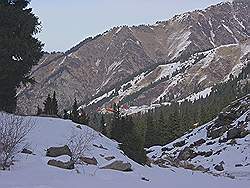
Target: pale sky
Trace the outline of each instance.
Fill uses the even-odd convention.
[[[224,0],[32,0],[30,5],[33,9],[33,12],[39,17],[43,27],[41,33],[37,36],[45,45],[44,50],[49,51],[65,51],[89,36],[94,36],[103,32],[115,26],[126,25],[152,24],[157,21],[166,20],[177,14],[198,9],[204,9],[210,5],[219,3]]]

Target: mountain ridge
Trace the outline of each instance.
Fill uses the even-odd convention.
[[[32,76],[36,79],[37,84],[26,88],[22,88],[18,95],[19,101],[19,106],[24,109],[24,113],[34,113],[36,106],[42,104],[42,98],[45,98],[47,94],[56,90],[61,100],[59,106],[71,107],[72,98],[76,98],[81,101],[88,101],[95,95],[103,91],[111,91],[111,88],[127,79],[131,76],[136,74],[144,69],[159,64],[167,64],[171,62],[180,60],[184,61],[196,52],[206,51],[222,45],[233,44],[246,41],[249,37],[249,33],[247,33],[249,2],[238,2],[218,4],[204,10],[191,12],[176,16],[167,21],[159,22],[154,25],[143,25],[130,27],[126,26],[119,27],[115,27],[101,35],[91,38],[85,40],[68,51],[64,54],[58,53],[44,56],[48,59],[43,58],[38,66],[34,68]]]

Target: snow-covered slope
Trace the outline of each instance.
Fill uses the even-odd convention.
[[[31,143],[29,148],[33,151],[35,155],[21,154],[18,155],[15,162],[10,171],[0,171],[0,188],[67,188],[72,187],[76,188],[89,187],[93,188],[104,187],[114,188],[118,187],[125,188],[129,187],[146,188],[150,188],[164,186],[179,188],[186,186],[189,187],[223,187],[232,188],[236,187],[247,188],[250,182],[245,180],[239,181],[224,177],[216,177],[199,172],[194,172],[183,169],[172,167],[168,169],[164,169],[154,165],[151,167],[144,167],[134,162],[122,154],[122,153],[118,148],[117,142],[111,140],[96,132],[96,138],[92,143],[100,147],[93,146],[91,151],[85,154],[90,157],[94,156],[98,162],[97,166],[92,165],[84,166],[79,165],[76,167],[78,171],[74,170],[66,170],[46,165],[50,158],[45,156],[46,152],[45,150],[52,146],[59,146],[64,145],[71,134],[72,130],[78,132],[87,130],[92,131],[91,129],[85,126],[81,126],[82,129],[77,128],[75,124],[70,121],[58,119],[41,117],[32,117],[32,120],[35,120],[36,126],[28,136],[28,141]],[[103,159],[108,156],[114,156],[116,160],[120,160],[131,163],[133,171],[131,172],[122,172],[110,170],[98,169],[102,166],[112,162],[105,159]],[[56,159],[67,160],[67,157],[62,156]]]
[[[171,143],[164,146],[155,146],[150,148],[149,151],[151,151],[148,156],[156,163],[160,164],[161,166],[168,165],[174,165],[195,170],[200,170],[205,172],[227,176],[238,179],[245,179],[250,180],[250,124],[249,120],[250,112],[250,95],[249,95],[237,101],[236,101],[222,111],[216,119],[202,126],[195,129],[191,132],[185,135]]]

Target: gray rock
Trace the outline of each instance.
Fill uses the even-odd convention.
[[[105,159],[109,161],[115,159],[115,157],[113,156],[108,156],[110,157],[105,157]]]
[[[172,145],[175,147],[181,147],[185,145],[186,144],[185,140],[184,140],[177,142]]]
[[[191,143],[191,147],[195,147],[200,146],[206,142],[206,140],[202,138],[203,139],[200,139],[196,141],[192,144]]]
[[[85,157],[80,157],[80,160],[85,163],[91,165],[97,165],[98,163],[95,157],[91,158]]]
[[[66,145],[62,147],[49,147],[51,148],[47,149],[46,156],[51,157],[56,157],[64,155],[67,155],[71,157],[72,155],[72,154],[68,146]]]
[[[244,165],[240,164],[235,164],[235,167],[242,167]]]
[[[33,154],[33,152],[32,151],[25,148],[21,151],[21,153],[28,154]]]
[[[177,159],[182,160],[187,160],[191,158],[192,158],[196,157],[194,156],[195,152],[189,147],[185,147],[182,151],[181,150],[177,158]]]
[[[235,127],[231,129],[227,132],[227,138],[228,140],[238,138],[242,138],[249,134],[249,131],[246,130],[242,127]]]
[[[64,169],[70,170],[74,169],[74,162],[72,161],[64,162],[57,160],[52,159],[54,160],[49,160],[47,164],[51,166],[52,166]]]
[[[223,171],[224,169],[223,164],[218,164],[213,168],[218,171]]]
[[[109,169],[121,171],[132,171],[132,165],[129,163],[125,163],[122,161],[115,161],[110,164],[100,168],[103,169]]]

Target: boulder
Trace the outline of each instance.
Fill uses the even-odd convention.
[[[71,157],[72,155],[72,154],[68,146],[66,145],[62,147],[49,147],[51,148],[47,149],[46,156],[51,157],[56,157],[64,155],[67,155]]]
[[[132,171],[132,165],[129,163],[125,163],[122,161],[116,161],[112,162],[113,163],[107,165],[103,167],[100,168],[103,169],[109,169],[121,171],[127,172],[128,171]]]
[[[192,144],[191,143],[191,147],[196,147],[200,146],[206,142],[206,140],[202,138],[203,139],[200,139],[196,141]]]
[[[150,180],[144,177],[141,178],[141,179],[148,182],[149,180],[150,182]]]
[[[210,138],[215,139],[223,135],[227,130],[227,128],[226,127],[214,128],[214,127],[210,129],[207,131],[207,137]]]
[[[206,168],[201,165],[200,165],[196,167],[195,170],[203,172],[208,172],[209,170],[209,168]]]
[[[244,165],[242,164],[235,164],[235,167],[242,167]]]
[[[162,149],[160,150],[164,152],[165,151],[170,151],[175,148],[162,147],[164,148],[160,148]]]
[[[172,145],[175,147],[181,147],[185,145],[186,144],[185,140],[184,140],[177,142]]]
[[[227,138],[228,140],[238,138],[242,138],[249,134],[249,131],[246,130],[242,127],[235,127],[231,129],[227,132]]]
[[[74,169],[74,162],[72,161],[64,162],[57,160],[52,159],[54,160],[49,160],[47,164],[51,166],[52,166],[64,169],[70,170]]]
[[[105,157],[105,159],[109,161],[115,159],[115,157],[113,156],[108,156],[110,157]]]
[[[85,157],[80,157],[80,160],[85,163],[91,165],[97,165],[98,163],[95,157],[91,158]]]
[[[218,164],[213,168],[218,171],[223,171],[224,169],[223,164]]]
[[[186,160],[191,159],[197,156],[196,154],[196,156],[194,155],[195,153],[190,147],[186,147],[182,150],[181,150],[177,158],[180,160]]]
[[[205,157],[210,157],[213,153],[212,149],[211,151],[206,152],[204,156]]]
[[[21,151],[21,153],[26,154],[30,154],[30,155],[34,153],[32,151],[25,148]]]

